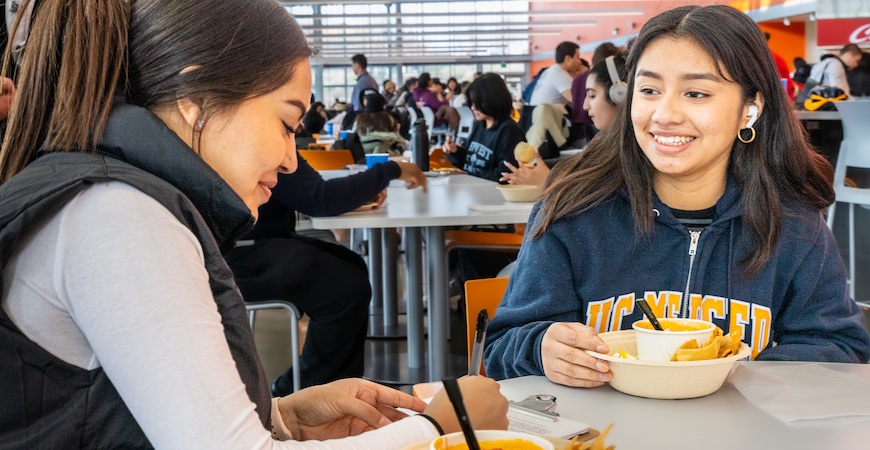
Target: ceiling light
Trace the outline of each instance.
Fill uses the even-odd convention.
[[[789,18],[787,17],[783,19],[783,24],[786,26],[790,26],[791,24],[791,22]]]

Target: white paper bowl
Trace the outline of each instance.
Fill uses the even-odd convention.
[[[511,202],[536,202],[543,192],[543,188],[539,186],[529,185],[500,185],[496,187],[502,194],[506,201]]]
[[[742,341],[736,355],[710,360],[681,362],[659,361],[643,361],[618,358],[586,350],[589,354],[599,359],[608,361],[613,377],[610,383],[611,387],[621,392],[635,396],[658,399],[680,399],[700,397],[711,394],[719,389],[727,377],[734,362],[748,357],[752,350]],[[611,355],[622,349],[633,355],[637,354],[636,332],[632,330],[602,333],[598,336],[609,346]]]
[[[549,441],[541,437],[529,434],[510,431],[496,430],[476,430],[475,435],[479,443],[496,440],[506,440],[521,439],[534,444],[545,450],[554,450],[554,445]],[[465,436],[460,432],[445,435],[435,439],[430,443],[429,450],[442,450],[447,449],[449,445],[453,445],[465,443]],[[446,445],[441,441],[446,439]]]
[[[699,348],[709,341],[716,327],[713,323],[694,319],[671,318],[658,320],[665,329],[668,323],[672,323],[676,326],[696,327],[704,329],[684,331],[661,331],[653,329],[649,321],[645,320],[635,322],[632,327],[637,333],[636,337],[638,350],[635,355],[638,359],[646,361],[670,361],[677,349],[690,340],[694,340]],[[642,328],[641,324],[646,324],[650,328]]]

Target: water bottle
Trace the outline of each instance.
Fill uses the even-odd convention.
[[[429,140],[426,125],[424,119],[420,118],[416,123],[412,125],[411,134],[411,148],[412,162],[416,164],[423,171],[429,171]]]

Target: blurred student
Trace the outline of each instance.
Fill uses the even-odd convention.
[[[510,117],[512,110],[512,97],[503,79],[498,74],[486,73],[479,77],[469,85],[466,93],[470,107],[474,115],[475,121],[467,141],[456,143],[451,136],[447,136],[443,148],[451,163],[474,176],[498,182],[502,172],[508,171],[506,164],[517,164],[513,152],[517,144],[525,140],[523,131]]]
[[[624,96],[612,95],[612,89],[616,81],[624,85],[627,78],[627,71],[624,58],[618,55],[609,56],[594,66],[588,73],[586,80],[586,92],[582,106],[597,129],[602,131],[608,129],[614,121],[621,105],[624,101]],[[531,166],[515,166],[508,164],[510,171],[503,173],[500,181],[506,181],[511,184],[525,184],[543,186],[551,171],[536,153],[536,158]],[[613,80],[608,69],[609,60],[618,76],[618,80]]]
[[[629,56],[630,75],[625,103],[611,126],[592,140],[585,151],[556,166],[530,219],[529,228],[506,294],[487,331],[485,357],[487,375],[499,379],[540,374],[561,385],[593,387],[613,379],[607,362],[592,357],[584,351],[611,352],[598,333],[628,329],[643,316],[634,299],[647,299],[657,316],[708,319],[726,332],[738,331],[756,360],[815,361],[865,363],[870,359],[870,340],[863,326],[863,314],[848,295],[846,279],[837,244],[822,215],[834,200],[831,165],[810,147],[770,58],[746,58],[768,52],[758,25],[740,11],[724,5],[680,7],[655,16],[644,25]]]

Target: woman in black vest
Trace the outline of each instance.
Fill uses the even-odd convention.
[[[286,445],[272,439],[321,439],[349,437],[372,427],[382,429],[329,444],[332,448],[383,445],[398,447],[437,436],[439,422],[445,431],[459,429],[443,393],[427,407],[420,400],[363,380],[344,380],[271,400],[240,295],[222,255],[255,221],[259,207],[269,199],[279,173],[292,173],[297,166],[294,136],[309,101],[311,82],[308,59],[312,52],[296,22],[273,0],[230,2],[218,0],[43,0],[36,9],[17,80],[17,88],[0,157],[0,293],[0,385],[5,393],[0,412],[0,448],[274,448]],[[506,403],[494,382],[476,377],[463,382],[474,422],[480,428],[506,428]],[[426,415],[387,425],[403,415],[394,406],[426,411]]]

